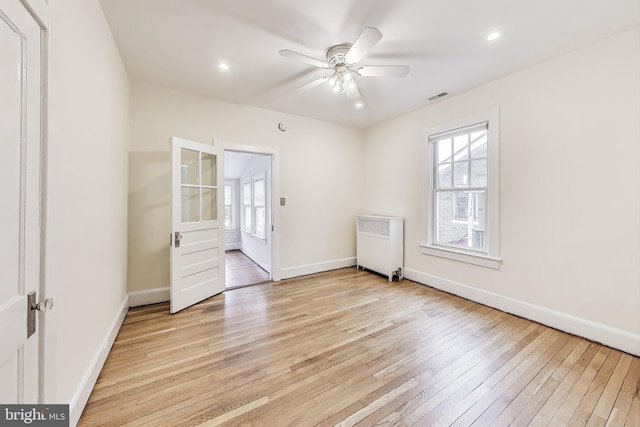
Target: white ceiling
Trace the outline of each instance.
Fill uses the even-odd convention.
[[[640,0],[324,0],[320,1],[280,0],[100,0],[127,69],[132,78],[223,100],[360,127],[365,127],[429,104],[428,98],[440,92],[448,92],[450,96],[578,48],[640,24]],[[296,89],[329,72],[278,55],[280,49],[289,49],[324,60],[326,48],[336,44],[353,42],[365,26],[377,27],[382,33],[383,39],[360,61],[360,65],[410,65],[411,71],[405,78],[356,77],[365,107],[359,110],[345,96],[332,93],[327,83],[307,91]],[[486,42],[485,36],[496,29],[504,34],[498,41]],[[217,66],[222,62],[230,64],[230,71],[221,71]]]

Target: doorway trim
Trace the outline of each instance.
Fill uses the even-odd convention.
[[[280,173],[279,166],[280,162],[279,155],[279,147],[257,146],[228,142],[217,138],[212,140],[212,145],[222,148],[224,151],[241,152],[253,154],[267,155],[271,156],[272,161],[271,170],[271,214],[272,216],[271,221],[273,226],[271,252],[271,277],[274,282],[281,280],[280,247],[280,214],[279,210],[280,190]]]

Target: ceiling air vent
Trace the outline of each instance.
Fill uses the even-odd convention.
[[[429,101],[433,101],[440,98],[447,96],[449,94],[446,92],[442,92],[429,98],[428,99]]]

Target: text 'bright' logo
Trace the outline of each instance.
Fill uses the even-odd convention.
[[[65,421],[65,413],[54,412],[49,412],[48,408],[38,409],[34,408],[26,409],[22,408],[17,411],[5,407],[5,421],[19,421],[25,424],[29,424],[40,421],[49,421],[53,420],[58,421]]]

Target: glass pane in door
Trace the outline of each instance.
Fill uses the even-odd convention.
[[[209,188],[202,188],[202,220],[217,220],[217,189]]]
[[[183,223],[188,222],[200,221],[200,192],[199,188],[189,187],[181,187],[181,220]]]
[[[181,183],[186,184],[199,185],[200,183],[199,177],[200,173],[199,168],[199,152],[182,148],[181,153]]]
[[[217,186],[216,180],[217,168],[216,161],[216,157],[217,156],[205,153],[202,153],[202,185],[213,186]]]

